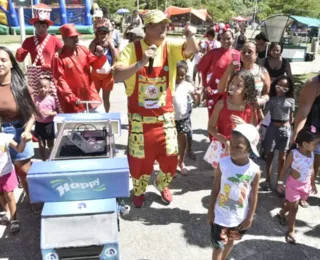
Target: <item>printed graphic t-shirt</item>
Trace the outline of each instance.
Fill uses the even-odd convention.
[[[10,143],[14,136],[14,135],[2,133],[0,133],[0,177],[10,173],[13,171],[13,166],[12,161],[10,155],[10,150],[9,152],[10,146],[9,148]]]
[[[195,89],[193,85],[186,81],[184,81],[179,84],[176,84],[176,88],[175,93],[174,100],[175,120],[180,120],[188,118],[190,116],[192,109],[192,98],[191,93],[193,93]]]
[[[219,192],[214,210],[215,216],[214,222],[219,225],[226,227],[236,227],[244,221],[247,216],[249,208],[249,197],[251,189],[251,184],[259,170],[259,166],[249,159],[249,163],[243,166],[238,166],[233,163],[230,156],[220,159],[221,180],[221,184]]]
[[[55,100],[51,95],[48,95],[44,98],[36,97],[35,102],[35,103],[39,110],[41,115],[41,117],[37,117],[36,120],[37,121],[41,123],[48,123],[52,122],[54,117],[52,116],[46,116],[44,113],[44,111],[56,111],[57,109],[57,104]]]

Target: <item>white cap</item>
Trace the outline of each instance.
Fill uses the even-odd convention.
[[[251,149],[254,154],[259,157],[260,156],[258,151],[257,148],[258,142],[259,144],[260,137],[259,133],[256,127],[250,124],[239,124],[232,130],[241,134],[249,141]]]
[[[103,11],[100,9],[96,9],[98,10],[94,10],[94,12],[92,16],[93,18],[97,17],[102,18],[103,16]]]

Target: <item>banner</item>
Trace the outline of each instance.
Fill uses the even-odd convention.
[[[70,201],[89,200],[124,197],[129,197],[129,168],[127,158],[109,158],[105,159],[96,159],[74,160],[56,161],[38,162],[34,162],[28,174],[28,181],[30,193],[30,198],[31,202],[55,202]]]

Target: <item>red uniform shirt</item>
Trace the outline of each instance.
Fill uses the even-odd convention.
[[[201,73],[203,82],[202,82],[204,87],[210,87],[214,90],[217,89],[217,80],[219,81],[222,77],[225,71],[229,65],[232,61],[232,54],[236,54],[240,56],[240,54],[237,50],[231,49],[220,48],[212,50],[202,57],[198,65],[198,71]],[[211,77],[207,77],[210,75],[211,73]]]
[[[80,99],[82,101],[102,101],[95,87],[91,77],[91,66],[95,69],[100,69],[106,61],[106,57],[105,55],[98,57],[92,54],[89,49],[83,46],[77,46],[75,51],[63,47],[60,53],[56,55],[53,60],[53,75],[54,77],[58,95],[61,106],[64,113],[75,113],[84,111],[84,105],[76,105],[76,101]]]
[[[32,62],[33,64],[35,60],[37,55],[37,52],[35,44],[34,39],[35,36],[31,36],[33,37],[26,38],[22,45],[22,47],[17,50],[16,55],[16,60],[20,62],[23,62],[26,57],[28,53],[30,53]],[[46,65],[51,65],[52,60],[56,52],[63,47],[63,45],[61,41],[55,36],[51,35],[49,40],[46,44],[43,51],[43,55],[44,61]],[[47,35],[41,37],[37,35],[40,46],[42,42],[43,42]],[[42,65],[40,60],[38,60],[37,64],[34,65],[40,66]]]

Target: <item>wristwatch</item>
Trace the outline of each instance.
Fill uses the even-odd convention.
[[[136,64],[139,71],[143,66],[143,65],[141,61],[138,61]]]

